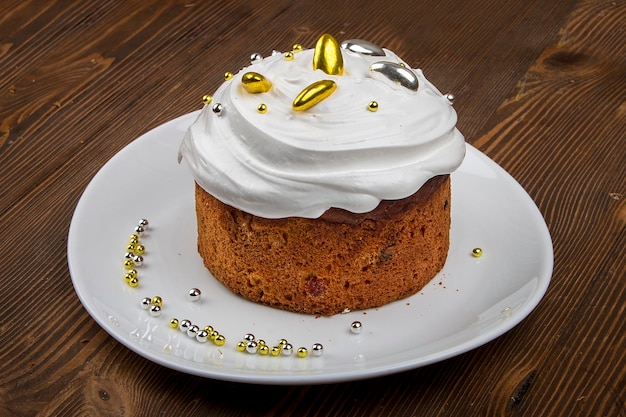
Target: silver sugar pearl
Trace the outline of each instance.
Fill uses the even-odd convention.
[[[188,291],[187,297],[190,301],[195,302],[199,300],[200,300],[201,295],[201,291],[197,288],[193,288]]]
[[[146,310],[150,308],[151,304],[151,299],[150,297],[146,297],[141,300],[141,307]]]
[[[197,325],[193,325],[193,323],[187,330],[187,332],[186,332],[189,337],[195,337],[198,332],[200,329]]]
[[[141,219],[138,221],[138,225],[143,227],[145,231],[148,227],[149,223],[147,219]]]
[[[161,312],[161,307],[157,305],[151,305],[150,308],[150,312],[151,316],[157,317],[160,316]]]
[[[134,230],[136,234],[140,235],[141,234],[144,232],[145,232],[145,230],[144,226],[140,225],[137,225]]]
[[[243,336],[243,340],[250,342],[255,340],[255,338],[254,334],[250,333],[248,333]]]
[[[201,343],[205,343],[206,342],[209,335],[207,331],[203,329],[200,329],[196,334],[195,336],[197,341]]]
[[[362,329],[362,325],[361,322],[357,321],[355,321],[351,323],[350,329],[352,333],[357,334],[361,333]]]
[[[223,112],[224,109],[222,104],[220,103],[216,103],[212,106],[212,110],[216,115],[220,116]]]
[[[445,98],[450,102],[448,103],[453,104],[455,97],[453,94],[449,93],[445,95]]]
[[[132,260],[135,256],[135,254],[131,252],[127,252],[124,254],[124,258],[126,259],[130,259]]]
[[[252,55],[251,53],[250,60],[252,64],[259,62],[263,60],[263,56],[259,53],[253,53]]]
[[[246,344],[246,351],[249,353],[253,354],[257,352],[258,350],[258,343],[254,341],[248,341]]]
[[[141,255],[137,255],[132,258],[132,259],[135,265],[137,266],[141,266],[143,262],[143,257]]]
[[[271,55],[273,56],[282,54],[281,53],[281,52],[277,50],[272,50],[272,51]]]
[[[286,356],[290,356],[293,352],[293,345],[289,343],[288,343],[284,345],[283,344],[281,353]]]
[[[323,352],[323,345],[319,343],[314,343],[312,346],[312,355],[317,356],[321,356]]]
[[[188,332],[186,331],[192,326],[192,322],[190,320],[184,319],[179,322],[179,329],[184,332]]]

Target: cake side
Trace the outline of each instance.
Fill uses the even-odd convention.
[[[196,184],[196,209],[198,228],[198,249],[206,267],[223,284],[234,292],[252,301],[291,311],[329,315],[340,313],[346,309],[355,310],[377,307],[416,293],[434,277],[444,265],[449,247],[450,205],[451,192],[449,175],[441,175],[433,178],[411,196],[398,200],[384,200],[370,213],[355,214],[333,208],[317,219],[295,217],[271,219],[255,216],[223,203]]]

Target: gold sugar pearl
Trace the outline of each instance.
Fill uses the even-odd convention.
[[[483,250],[481,248],[477,247],[472,250],[472,256],[476,258],[481,257],[483,252]]]
[[[151,300],[151,304],[157,306],[162,307],[162,298],[159,296],[153,296]]]
[[[215,345],[219,346],[223,346],[225,344],[226,340],[225,336],[224,336],[220,334],[220,335],[217,336],[214,341]]]
[[[265,114],[267,111],[267,105],[263,103],[262,103],[258,105],[257,108],[258,113],[263,114]]]
[[[213,331],[209,333],[209,336],[211,340],[215,341],[219,335],[219,332],[217,330],[213,330]]]
[[[133,288],[137,287],[139,285],[139,281],[137,277],[133,277],[128,281],[128,285]]]
[[[134,264],[133,260],[129,259],[126,259],[123,263],[123,268],[127,270],[131,270],[133,268]]]
[[[268,355],[270,351],[270,349],[266,344],[260,345],[259,343],[258,349],[258,353],[261,355]]]
[[[245,341],[239,341],[236,346],[236,350],[240,352],[245,352],[246,350],[247,342]]]
[[[139,276],[138,275],[137,271],[134,269],[129,269],[125,275],[128,275],[130,279],[131,278]]]
[[[132,234],[129,238],[129,244],[137,244],[139,240],[139,238],[137,234]]]
[[[133,253],[140,254],[144,254],[145,252],[145,246],[140,244],[137,244],[135,247],[135,252]]]
[[[259,346],[267,346],[266,342],[264,340],[261,339],[257,340],[258,347]]]
[[[367,106],[368,110],[372,112],[376,112],[377,111],[379,107],[378,102],[374,101],[370,101]]]
[[[307,348],[303,347],[299,347],[297,350],[297,356],[301,358],[303,358],[307,356],[308,355],[308,351]]]
[[[179,327],[179,320],[176,318],[172,318],[171,320],[170,318],[169,325],[170,327],[176,329]]]
[[[271,348],[270,353],[273,356],[279,356],[281,352],[281,347],[277,346],[275,346]]]
[[[129,243],[126,248],[126,252],[129,252],[134,253],[136,249],[136,244],[130,243]]]
[[[227,81],[232,79],[234,75],[233,74],[232,72],[228,71],[224,73],[224,79],[227,80]]]
[[[282,347],[288,344],[288,341],[285,339],[279,339],[277,343],[279,347]]]
[[[294,58],[294,53],[290,51],[288,53],[287,51],[284,55],[285,60],[290,61],[292,61]]]
[[[202,100],[203,104],[207,105],[211,103],[212,101],[212,96],[207,94],[202,97]]]
[[[303,46],[300,44],[294,44],[292,48],[292,50],[294,53],[301,52],[303,50]]]
[[[210,335],[214,330],[213,326],[209,325],[208,325],[204,327],[204,330]]]

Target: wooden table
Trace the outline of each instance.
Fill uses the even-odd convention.
[[[0,5],[0,371],[0,416],[122,415],[217,416],[282,415],[313,416],[339,415],[422,416],[626,416],[626,288],[626,1],[583,0],[498,2],[491,0],[445,2],[440,0],[371,2],[302,1],[228,2],[160,0],[82,1],[4,0]],[[242,67],[252,51],[268,55],[273,49],[288,50],[295,42],[310,47],[325,31],[341,39],[363,38],[394,50],[414,67],[420,67],[442,91],[455,93],[459,127],[468,141],[510,172],[530,194],[544,216],[553,239],[555,262],[551,285],[536,309],[514,329],[480,348],[436,364],[389,376],[337,384],[302,386],[262,386],[219,381],[179,373],[146,360],[113,339],[88,315],[74,292],[66,261],[67,235],[74,208],[88,182],[109,159],[135,138],[168,120],[200,108],[200,97],[217,89],[224,71]]]

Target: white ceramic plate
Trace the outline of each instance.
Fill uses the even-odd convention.
[[[75,290],[87,311],[109,334],[133,351],[154,362],[187,373],[223,380],[268,384],[312,384],[346,381],[385,375],[423,366],[466,352],[498,337],[515,326],[535,308],[548,287],[553,265],[552,242],[544,220],[530,197],[510,175],[469,144],[466,160],[453,175],[451,245],[446,266],[422,291],[408,298],[379,308],[327,317],[300,315],[255,304],[234,295],[214,280],[204,267],[196,249],[196,227],[192,178],[185,164],[177,164],[178,147],[184,132],[197,116],[197,112],[180,117],[149,132],[131,143],[108,162],[91,181],[76,207],[68,236],[68,262]],[[267,356],[238,352],[235,346],[245,333],[252,333],[271,344],[284,337],[297,348],[320,343],[325,347],[322,356]],[[140,218],[149,219],[150,227],[140,240],[148,248],[139,271],[140,286],[130,288],[123,279],[122,263],[128,238]],[[171,317],[190,320],[201,327],[210,323],[228,340],[221,348],[210,342],[203,344],[168,326]],[[153,317],[139,305],[141,298],[162,296],[163,306],[161,317]],[[193,287],[202,289],[202,299],[191,303],[186,293]],[[360,334],[351,334],[350,323],[360,321],[364,327]],[[475,246],[483,249],[483,256],[475,259],[470,253]]]

